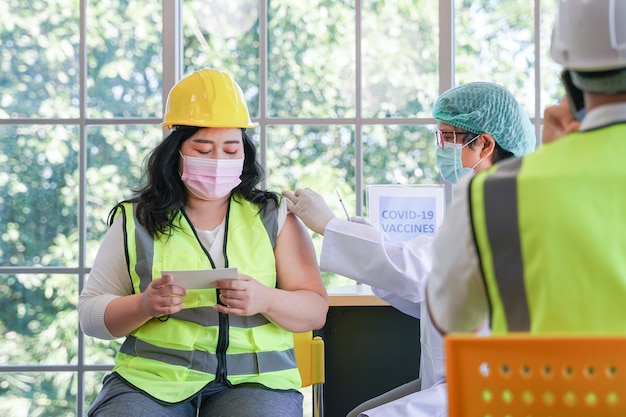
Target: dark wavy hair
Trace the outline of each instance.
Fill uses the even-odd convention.
[[[134,197],[118,204],[110,211],[108,221],[110,226],[121,203],[128,202],[137,203],[137,218],[140,224],[154,237],[161,235],[171,236],[172,229],[176,227],[172,222],[175,214],[184,207],[189,192],[181,179],[178,162],[180,157],[179,150],[182,144],[198,131],[201,127],[177,126],[175,130],[156,147],[151,152],[148,156],[146,169],[142,181],[143,185],[133,189]],[[241,178],[242,182],[230,193],[236,198],[240,196],[249,201],[259,205],[260,211],[264,210],[270,200],[278,204],[278,194],[257,188],[258,184],[264,179],[264,171],[256,159],[256,148],[244,128],[242,134],[244,149],[244,164]]]

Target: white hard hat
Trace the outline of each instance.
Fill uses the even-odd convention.
[[[564,67],[572,70],[584,72],[593,72],[617,69],[626,67],[626,10],[626,0],[559,0],[558,12],[551,40],[550,53],[553,59]]]

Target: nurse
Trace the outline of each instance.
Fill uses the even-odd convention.
[[[386,416],[447,416],[447,397],[443,339],[429,318],[425,302],[425,283],[433,263],[432,237],[422,236],[398,245],[386,240],[383,232],[363,223],[362,219],[341,220],[334,214],[321,195],[310,188],[282,192],[288,200],[288,209],[295,214],[313,231],[324,236],[320,258],[320,269],[339,274],[371,286],[375,294],[402,312],[420,319],[420,378],[363,403],[349,413],[347,417],[364,416],[371,417]],[[454,184],[463,176],[487,169],[502,160],[527,154],[534,150],[536,142],[532,126],[524,110],[511,93],[500,85],[488,82],[474,82],[455,87],[445,92],[435,101],[433,115],[439,126],[435,133],[437,146],[436,154],[438,168],[444,180]],[[365,253],[368,261],[363,262]]]

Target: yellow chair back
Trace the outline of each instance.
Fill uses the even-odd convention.
[[[294,333],[294,347],[297,365],[302,379],[302,387],[312,386],[313,390],[313,417],[323,417],[323,386],[325,379],[324,340],[319,336],[313,337],[312,331],[300,333]]]

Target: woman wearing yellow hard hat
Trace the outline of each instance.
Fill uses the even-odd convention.
[[[126,338],[115,358],[115,366],[87,415],[95,417],[110,416],[302,416],[301,381],[294,357],[292,332],[302,332],[323,327],[329,304],[310,237],[276,193],[256,188],[264,176],[253,144],[245,129],[257,126],[251,122],[242,90],[227,72],[205,68],[182,79],[170,91],[162,126],[173,130],[150,154],[145,181],[132,199],[119,203],[111,212],[109,230],[102,243],[79,302],[79,318],[85,334],[103,339]]]

